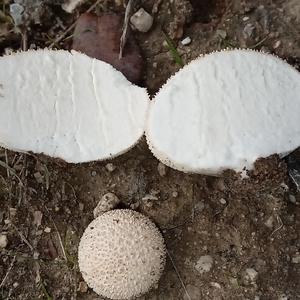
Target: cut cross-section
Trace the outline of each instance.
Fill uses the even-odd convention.
[[[137,143],[143,134],[149,99],[146,90],[132,84],[119,72],[110,65],[77,52],[40,50],[17,53],[13,55],[0,58],[0,145],[11,150],[22,151],[31,151],[35,153],[43,153],[52,157],[57,157],[69,162],[77,163],[111,158],[128,150]]]
[[[243,168],[251,169],[258,158],[276,154],[285,154],[300,146],[300,76],[298,72],[284,61],[274,56],[254,51],[244,50],[234,50],[213,53],[199,58],[181,70],[173,77],[167,83],[156,96],[151,104],[146,129],[147,140],[151,149],[156,157],[166,164],[176,169],[188,172],[216,175],[226,169],[233,169],[240,172]]]

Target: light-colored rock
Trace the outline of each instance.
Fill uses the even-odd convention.
[[[213,265],[213,258],[210,256],[208,255],[204,255],[206,256],[201,256],[199,260],[197,262],[195,266],[195,269],[201,274],[205,273],[210,271]]]
[[[135,29],[141,32],[148,32],[151,28],[153,24],[153,17],[146,11],[142,8],[140,8],[136,13],[131,16],[130,21],[131,23],[134,28]]]
[[[190,37],[188,37],[184,38],[182,41],[181,39],[181,44],[184,46],[189,45],[192,41]]]
[[[165,176],[167,172],[166,167],[163,163],[159,162],[157,168],[158,172],[161,177],[164,177]]]
[[[113,209],[120,203],[120,199],[114,194],[112,193],[108,193],[104,195],[103,195],[93,212],[95,218],[96,218],[106,212]]]
[[[297,255],[292,258],[292,262],[295,264],[300,264],[300,254]]]
[[[5,248],[7,246],[8,242],[7,235],[5,234],[0,234],[0,248]]]
[[[107,170],[107,171],[112,172],[116,169],[116,166],[112,163],[107,163],[105,167]]]
[[[258,273],[255,269],[251,268],[247,268],[245,271],[245,274],[251,282],[254,282],[256,280]]]

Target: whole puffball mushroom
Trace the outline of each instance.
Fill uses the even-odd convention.
[[[79,267],[86,282],[97,294],[112,299],[131,299],[146,293],[158,283],[164,268],[166,257],[166,250],[163,237],[158,229],[152,221],[147,217],[135,211],[124,209],[117,209],[105,213],[101,215],[89,224],[82,237],[79,246],[78,256],[79,260]]]

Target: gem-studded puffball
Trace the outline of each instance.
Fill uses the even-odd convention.
[[[137,297],[149,291],[159,280],[165,265],[165,257],[166,253],[164,241],[160,232],[153,222],[147,217],[135,211],[118,209],[107,212],[92,221],[82,236],[79,247],[79,266],[83,276],[88,285],[99,295],[112,299],[128,299]]]

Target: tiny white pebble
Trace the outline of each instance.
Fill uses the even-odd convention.
[[[245,16],[245,18],[244,16],[242,20],[244,21],[248,21],[250,18],[247,16]]]
[[[190,37],[188,37],[184,38],[181,42],[181,44],[185,46],[185,45],[189,45],[191,42],[192,41]]]
[[[4,248],[6,247],[8,242],[7,237],[5,234],[1,234],[0,237],[0,248]]]
[[[221,204],[225,205],[227,203],[225,199],[223,198],[222,198],[219,200]]]
[[[116,167],[113,163],[110,163],[106,164],[105,168],[110,172],[113,172],[116,168]]]
[[[45,233],[50,233],[51,232],[51,228],[50,227],[46,227],[44,230]]]
[[[92,171],[91,174],[92,177],[94,177],[98,174],[97,173],[96,171]]]

